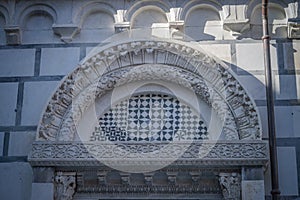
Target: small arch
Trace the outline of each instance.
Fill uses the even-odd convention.
[[[86,16],[85,17],[82,22],[81,27],[83,29],[96,29],[107,28],[112,30],[113,32],[114,24],[114,20],[113,16],[105,12],[101,11],[95,11],[90,13]]]
[[[113,23],[114,23],[114,19],[113,17],[115,13],[116,15],[116,10],[110,5],[106,3],[100,2],[90,2],[81,7],[76,13],[73,18],[74,23],[78,24],[80,28],[81,27],[82,27],[85,20],[89,18],[91,15],[95,15],[95,13],[104,13],[108,15],[113,19]]]
[[[284,9],[281,5],[272,3],[270,3],[268,8],[269,12],[268,17],[268,22],[270,35],[271,37],[278,38],[287,37],[287,20],[286,13]],[[261,8],[261,4],[256,6],[255,6],[252,13],[251,14],[250,20],[251,32],[251,36],[254,38],[260,38],[262,35],[262,23]]]
[[[1,37],[0,42],[0,44],[5,44],[6,40],[5,42],[5,35],[4,28],[7,23],[5,15],[0,11],[0,39]],[[1,6],[0,8],[1,10]]]
[[[57,19],[57,14],[54,8],[49,5],[45,4],[33,4],[35,5],[30,5],[23,10],[17,18],[17,22],[22,26],[24,27],[25,24],[28,17],[36,15],[42,15],[50,17],[53,23],[55,23]]]
[[[193,10],[200,7],[205,6],[203,7],[208,7],[219,12],[219,15],[222,20],[221,16],[222,6],[222,5],[216,1],[210,0],[193,0],[191,1],[187,1],[187,2],[183,7],[182,11],[180,15],[180,20],[182,20],[186,19],[189,13]]]
[[[0,5],[0,17],[2,18],[1,21],[1,25],[0,27],[2,28],[5,26],[1,26],[3,25],[2,23],[4,22],[4,25],[8,24],[9,24],[9,13],[6,7],[2,5]]]
[[[221,20],[220,14],[219,14],[218,10],[210,5],[206,4],[202,4],[202,5],[192,7],[186,14],[185,21],[185,33],[186,35],[194,40],[201,40],[205,39],[212,40],[221,37],[220,33],[222,33]]]
[[[153,6],[145,6],[136,11],[132,17],[131,18],[131,27],[134,28],[148,27],[150,28],[155,23],[167,23],[168,21],[167,17],[164,11],[161,9],[157,7]]]
[[[166,2],[158,1],[139,1],[132,6],[128,10],[125,16],[125,20],[128,21],[132,21],[138,11],[142,11],[140,9],[147,7],[153,7],[157,8],[162,12],[166,13],[170,12],[171,5],[164,3]]]
[[[39,10],[38,10],[31,13],[25,18],[23,23],[22,26],[24,29],[25,30],[51,30],[54,22],[52,17],[49,13]]]
[[[261,8],[261,1],[259,0],[250,0],[244,5],[247,5],[245,11],[245,15],[247,19],[251,19],[251,17],[256,9]],[[286,16],[288,16],[284,8],[288,8],[288,5],[284,0],[280,1],[271,0],[270,2],[269,0],[269,8],[272,7],[276,7],[284,10]],[[262,13],[258,14],[261,15],[261,14]]]

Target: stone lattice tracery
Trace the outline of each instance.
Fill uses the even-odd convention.
[[[122,101],[107,112],[99,118],[99,126],[95,128],[95,130],[90,138],[90,141],[151,141],[170,141],[197,140],[208,139],[207,127],[202,119],[188,106],[179,101],[176,97],[172,97],[167,95],[157,94],[147,94],[130,97],[130,99]]]

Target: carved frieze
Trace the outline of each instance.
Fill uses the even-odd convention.
[[[179,165],[187,165],[191,164],[232,166],[251,165],[264,165],[268,159],[268,151],[266,142],[249,141],[241,142],[220,142],[214,143],[210,141],[204,142],[198,142],[189,143],[183,142],[173,142],[169,145],[164,142],[156,143],[147,142],[135,143],[123,143],[101,142],[88,142],[84,143],[76,142],[69,143],[65,142],[47,143],[49,142],[34,142],[32,151],[28,159],[32,166],[66,166],[70,165],[77,166],[97,166],[102,163],[110,163],[114,165],[149,165],[160,164],[167,162],[171,159],[176,160],[175,163]],[[158,151],[163,148],[163,151]]]

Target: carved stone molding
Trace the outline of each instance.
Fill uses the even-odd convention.
[[[118,13],[114,14],[115,23],[114,27],[115,25],[115,32],[117,33],[129,30],[130,28],[130,22],[126,21],[125,18],[125,17],[127,10],[117,10],[117,12]]]
[[[172,195],[189,193],[194,195],[213,194],[220,196],[221,193],[217,175],[221,171],[217,169],[201,169],[197,168],[183,168],[179,169],[173,168],[168,168],[154,172],[140,173],[136,174],[121,172],[104,168],[98,171],[94,170],[77,172],[77,192],[88,193],[99,192],[102,196],[108,193],[119,197],[123,194],[138,194],[140,198],[142,195],[153,194],[172,194]],[[235,169],[230,169],[229,172],[238,171]],[[115,177],[112,181],[111,177]]]
[[[240,200],[241,198],[241,177],[239,173],[220,173],[219,176],[219,181],[224,199],[227,200]]]
[[[296,20],[290,20],[288,23],[288,37],[292,39],[295,39],[300,38],[300,19]]]
[[[121,23],[117,23],[114,25],[115,29],[115,33],[118,33],[130,30],[130,23],[128,22],[123,22]]]
[[[164,164],[170,160],[178,159],[172,164],[181,165],[190,165],[197,164],[205,166],[213,165],[228,166],[240,166],[245,165],[254,166],[265,165],[268,159],[268,154],[267,143],[262,141],[260,142],[255,141],[219,142],[215,143],[211,141],[203,142],[198,142],[189,143],[183,142],[173,142],[171,146],[164,142],[158,143],[145,142],[141,143],[135,143],[87,142],[86,143],[76,142],[69,143],[65,142],[57,142],[53,143],[43,142],[35,142],[31,153],[28,159],[32,166],[99,166],[104,164],[116,165],[120,166],[151,165]],[[157,155],[156,151],[162,148],[166,148]]]
[[[75,192],[76,184],[76,177],[75,179],[76,174],[71,172],[57,172],[55,178],[54,176],[55,190],[54,199],[57,200],[72,200]]]
[[[7,45],[16,45],[21,44],[21,31],[19,26],[6,26],[4,29],[6,33],[6,41]]]
[[[80,29],[77,25],[73,24],[54,24],[52,27],[54,33],[60,36],[62,41],[66,43],[68,43],[72,41],[74,36],[80,31]]]
[[[249,19],[241,20],[236,20],[228,19],[223,21],[223,28],[226,30],[230,31],[233,36],[237,36],[250,29],[250,24]]]
[[[38,140],[57,140],[72,141],[74,137],[76,124],[85,110],[95,98],[90,95],[97,93],[97,96],[101,96],[107,91],[112,89],[116,86],[135,80],[153,78],[153,74],[157,74],[160,78],[169,80],[181,77],[182,82],[181,85],[194,85],[201,81],[208,86],[210,95],[215,94],[220,95],[214,97],[225,105],[225,109],[220,109],[222,104],[211,102],[211,106],[220,112],[219,114],[231,116],[227,122],[234,121],[240,139],[261,139],[261,132],[259,118],[254,103],[246,93],[230,71],[220,64],[200,51],[189,45],[178,41],[138,41],[123,43],[114,46],[110,46],[88,58],[72,73],[67,77],[51,99],[42,118],[39,128]],[[146,64],[159,64],[165,66],[165,69],[174,71],[174,73],[153,67],[149,67],[147,74],[133,67]],[[208,93],[197,92],[204,96]],[[234,126],[230,126],[229,130],[234,130]],[[232,115],[228,114],[226,110],[230,111]]]

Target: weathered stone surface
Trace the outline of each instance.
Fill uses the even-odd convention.
[[[29,164],[29,163],[16,162],[14,163],[1,163],[0,166],[0,188],[1,198],[4,199],[11,200],[9,199],[15,200],[30,199],[31,195],[32,174],[32,170]]]
[[[56,81],[50,81],[48,82],[26,82],[24,85],[23,110],[22,108],[22,119],[21,124],[24,125],[37,125],[39,121],[41,113],[45,106],[45,104],[49,98],[50,94],[52,94],[55,88],[56,86],[57,88],[58,82]]]
[[[245,200],[264,200],[265,198],[264,185],[264,181],[262,180],[242,180],[242,199]]]
[[[1,62],[0,63],[0,77],[23,76],[29,76],[33,75],[34,71],[35,51],[35,49],[1,49],[0,58]]]
[[[19,83],[0,83],[0,94],[1,92],[0,104],[4,106],[0,106],[0,126],[4,126],[13,125],[15,124],[16,112],[17,104],[18,84]]]
[[[79,48],[75,48],[71,47],[72,48],[43,48],[41,52],[41,69],[40,74],[43,75],[65,75],[71,72],[77,65],[79,61]]]
[[[31,200],[42,200],[40,199],[47,200],[53,200],[54,196],[54,187],[53,183],[32,183]]]
[[[9,145],[8,156],[28,156],[29,153],[31,149],[31,146],[34,140],[35,140],[36,132],[11,132],[10,135]],[[20,142],[21,141],[23,142]]]
[[[296,151],[295,147],[279,147],[277,148],[278,152],[278,163],[279,183],[279,187],[280,187],[282,191],[282,195],[298,195],[298,183],[297,179],[298,175],[297,168]]]

